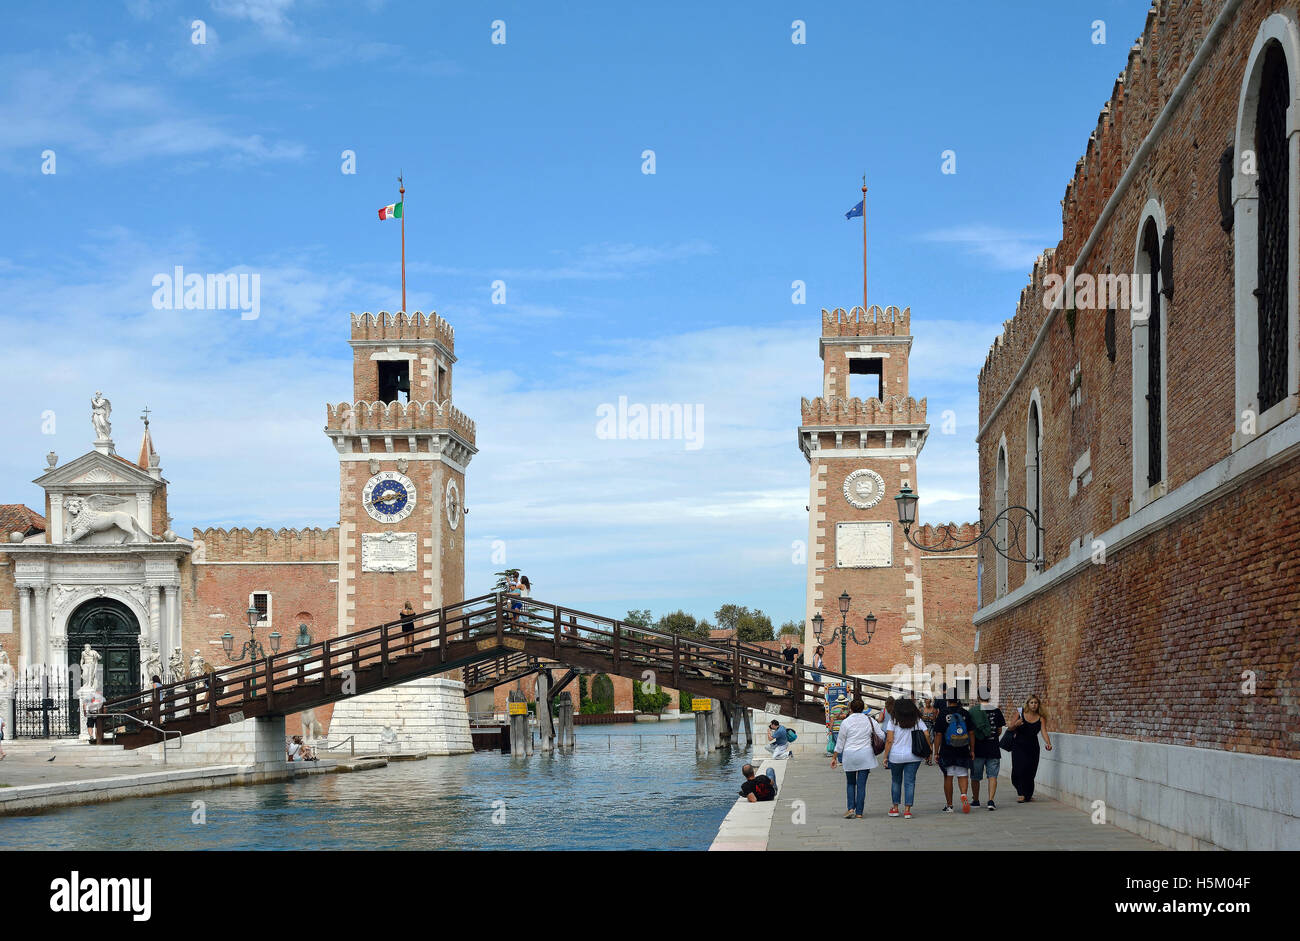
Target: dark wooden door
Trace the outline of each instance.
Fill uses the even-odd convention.
[[[113,599],[103,598],[86,602],[74,611],[68,622],[68,654],[70,664],[79,662],[84,645],[88,643],[99,653],[104,697],[108,701],[140,691],[140,675],[139,624],[133,613],[122,603]]]

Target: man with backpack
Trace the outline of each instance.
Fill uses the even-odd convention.
[[[961,796],[963,813],[969,813],[970,807],[967,791],[970,769],[974,756],[974,740],[971,715],[956,698],[956,688],[948,690],[950,698],[946,707],[936,718],[933,729],[932,746],[944,775],[944,789],[946,804],[943,813],[953,813],[953,778],[957,777]]]
[[[756,775],[753,765],[748,763],[741,768],[746,780],[741,784],[740,795],[750,803],[757,802],[773,801],[776,797],[777,789],[775,782],[775,772],[774,768],[768,768],[764,774]]]
[[[979,687],[978,694],[979,703],[969,709],[974,740],[974,752],[971,775],[972,807],[980,807],[980,781],[986,777],[988,781],[987,811],[996,811],[995,798],[1000,767],[1000,756],[999,739],[1006,722],[1001,710],[996,707],[989,708],[990,692],[987,687]]]

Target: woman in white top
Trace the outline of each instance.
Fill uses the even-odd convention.
[[[900,699],[894,703],[893,716],[887,727],[885,757],[885,767],[891,771],[891,792],[892,806],[889,812],[889,817],[898,817],[901,797],[906,811],[901,815],[909,820],[912,816],[911,808],[914,797],[916,771],[922,759],[912,751],[913,732],[919,730],[924,735],[928,730],[914,701],[910,699]],[[933,759],[926,757],[925,762],[929,765]]]
[[[873,745],[874,736],[884,737],[876,720],[864,713],[865,705],[861,697],[855,697],[850,704],[851,713],[841,723],[835,742],[835,750],[831,763],[832,770],[837,766],[837,760],[843,763],[846,779],[847,810],[844,818],[863,818],[867,778],[870,770],[878,766]]]

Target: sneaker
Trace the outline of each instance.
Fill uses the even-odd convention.
[[[971,801],[970,807],[976,807],[976,808],[980,806],[980,802],[977,798]]]
[[[901,816],[896,805],[888,811],[888,816],[895,818]]]
[[[970,805],[968,797],[966,795],[962,795],[961,799],[962,803],[962,812],[967,815],[970,811]]]
[[[845,819],[852,819],[854,816],[854,811],[850,810],[843,815]]]
[[[909,810],[903,814],[903,819],[911,819],[913,816],[912,812]]]
[[[942,813],[948,814],[952,814],[954,812],[952,806],[948,805],[943,808]]]
[[[995,803],[991,800],[987,804],[987,811],[995,811],[996,807]]]

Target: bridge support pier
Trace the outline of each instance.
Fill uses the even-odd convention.
[[[555,745],[555,735],[550,708],[550,674],[548,670],[540,670],[536,676],[536,714],[538,726],[539,750],[543,753],[550,753],[554,751]]]
[[[561,749],[572,749],[576,746],[574,727],[574,718],[572,695],[566,690],[559,693],[556,699],[558,706],[558,744]]]
[[[698,757],[704,757],[710,754],[712,747],[710,737],[709,712],[696,711],[695,718],[696,752]]]
[[[731,707],[731,717],[732,739],[733,743],[740,743],[747,747],[752,745],[752,719],[749,709],[738,703],[733,703]],[[743,743],[739,741],[743,736]]]
[[[715,699],[712,704],[713,708],[715,738],[714,747],[719,750],[728,748],[732,741],[733,728],[728,712],[730,705]]]
[[[508,711],[513,704],[525,704],[525,710],[520,714],[515,714],[512,709],[509,718],[512,757],[525,757],[532,754],[533,749],[532,734],[526,709],[526,701],[524,694],[517,690],[511,690],[508,695]]]

